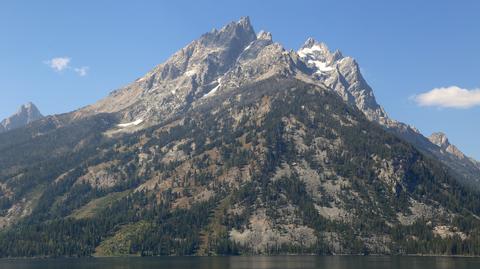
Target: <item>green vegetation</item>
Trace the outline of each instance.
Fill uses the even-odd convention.
[[[312,229],[316,239],[314,244],[285,241],[268,247],[261,253],[270,254],[292,253],[413,254],[453,254],[480,255],[480,222],[475,215],[480,215],[480,198],[478,194],[460,185],[444,166],[427,158],[410,145],[367,120],[359,111],[348,106],[333,93],[295,80],[272,79],[241,88],[242,97],[238,99],[234,92],[214,97],[225,106],[212,114],[212,102],[197,107],[176,118],[133,134],[110,138],[101,135],[115,124],[110,115],[104,115],[54,129],[50,121],[16,137],[2,137],[0,144],[0,181],[5,187],[0,196],[0,216],[6,215],[7,210],[34,192],[36,200],[31,213],[0,233],[0,257],[122,255],[223,255],[256,254],[252,246],[233,240],[230,232],[234,229],[241,232],[251,229],[251,216],[262,209],[271,227],[300,226]],[[410,215],[412,200],[450,213],[451,218],[418,219],[410,225],[403,225],[397,218],[398,214]],[[116,165],[107,169],[108,174],[114,175],[115,184],[100,187],[78,180],[94,167],[115,160]],[[329,218],[319,213],[318,206],[327,208],[340,207],[349,215],[342,219]],[[433,232],[433,226],[447,224],[458,229],[459,233],[443,238]],[[379,164],[377,160],[385,160],[394,168],[387,181],[379,177]],[[270,110],[263,115],[259,111],[263,99],[268,99]],[[278,168],[286,166],[291,170],[290,174],[277,177]],[[317,176],[309,186],[305,170]],[[322,184],[329,183],[338,193],[328,192]],[[280,209],[291,208],[292,216],[284,216]],[[175,150],[175,157],[165,161],[167,155]],[[289,232],[279,228],[281,236]],[[45,134],[31,138],[40,131]]]
[[[115,202],[128,195],[132,191],[128,190],[127,191],[116,193],[110,193],[103,197],[92,200],[87,204],[80,208],[75,211],[69,216],[76,219],[91,218],[101,213]]]

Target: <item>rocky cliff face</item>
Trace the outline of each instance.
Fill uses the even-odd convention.
[[[247,16],[237,22],[233,22],[220,29],[205,34],[176,53],[166,62],[158,66],[146,75],[124,88],[116,91],[102,101],[76,112],[74,118],[82,117],[99,113],[118,113],[123,123],[137,123],[135,130],[147,127],[173,117],[220,91],[230,89],[274,75],[291,76],[312,83],[323,84],[335,91],[347,103],[360,109],[368,119],[378,123],[419,148],[424,152],[441,159],[461,176],[465,182],[480,182],[477,176],[480,172],[469,158],[461,157],[462,153],[457,149],[455,155],[448,151],[446,156],[427,138],[422,135],[416,128],[389,118],[384,109],[377,103],[372,89],[362,76],[358,63],[351,57],[345,56],[339,51],[330,51],[327,45],[309,38],[297,52],[287,51],[279,44],[273,42],[271,33],[261,31],[257,36]]]
[[[110,137],[104,134],[118,127],[115,120],[104,114],[35,135],[32,142],[16,142],[17,148],[0,142],[0,174],[3,197],[0,220],[5,232],[0,235],[0,253],[5,256],[46,255],[178,255],[300,253],[417,253],[425,250],[444,253],[441,246],[454,242],[469,245],[476,241],[475,228],[478,197],[461,187],[442,165],[426,157],[410,145],[367,119],[360,110],[346,104],[332,89],[278,74],[237,88],[220,91],[191,107],[183,116],[131,133]],[[8,132],[0,141],[4,141],[18,133]],[[458,217],[469,221],[463,227],[458,224]],[[435,238],[439,249],[432,249],[432,241],[428,238]],[[26,221],[15,226],[21,218]]]
[[[8,131],[25,126],[37,120],[43,118],[43,116],[38,109],[34,104],[30,102],[21,106],[16,113],[0,122],[0,132]]]
[[[454,145],[450,144],[450,143],[447,137],[444,133],[438,132],[437,133],[433,133],[429,138],[430,141],[434,144],[439,147],[442,153],[447,154],[451,154],[457,158],[461,160],[467,160],[467,157]]]
[[[256,40],[256,35],[248,18],[243,18],[239,21],[231,23],[219,30],[214,30],[203,35],[173,55],[170,59],[156,67],[143,77],[124,88],[115,91],[111,95],[97,103],[75,112],[75,118],[101,113],[119,113],[122,120],[129,121],[142,120],[146,125],[164,120],[189,107],[193,101],[197,100],[212,90],[219,86],[221,76],[231,69],[236,62],[239,56],[252,41]]]
[[[74,119],[101,113],[117,113],[122,123],[131,127],[120,131],[132,131],[144,128],[172,118],[219,92],[234,88],[275,75],[295,77],[307,82],[327,86],[337,93],[345,102],[360,109],[369,120],[379,123],[387,129],[416,146],[425,153],[441,160],[459,175],[460,181],[473,186],[480,186],[480,171],[476,162],[466,157],[457,148],[455,153],[447,151],[443,152],[433,143],[415,128],[390,118],[382,107],[377,103],[372,89],[363,77],[358,64],[353,58],[344,55],[339,51],[330,51],[326,45],[309,38],[297,52],[287,51],[279,44],[274,42],[270,33],[262,31],[257,36],[247,17],[237,22],[233,22],[219,30],[212,30],[173,55],[167,62],[158,66],[146,75],[123,89],[119,89],[102,101],[75,112]]]
[[[372,89],[365,80],[362,75],[358,64],[353,58],[343,56],[339,50],[334,52],[330,51],[326,45],[309,38],[298,52],[299,57],[312,69],[312,75],[314,79],[328,86],[340,95],[344,101],[357,108],[362,111],[369,120],[379,123],[387,129],[411,143],[425,153],[438,159],[451,168],[458,176],[460,181],[474,188],[480,188],[480,171],[476,161],[466,157],[458,148],[441,139],[446,139],[446,135],[435,134],[428,138],[422,135],[416,128],[390,118],[382,107],[377,103]]]
[[[430,141],[413,128],[390,119],[376,102],[372,90],[363,78],[356,61],[337,52],[330,52],[325,45],[309,39],[298,52],[285,50],[268,32],[255,33],[247,17],[201,36],[144,76],[97,103],[65,115],[48,117],[25,128],[0,134],[0,240],[0,256],[168,255],[266,254],[305,253],[329,254],[336,253],[378,253],[387,254],[422,253],[451,254],[452,250],[470,254],[479,254],[480,200],[478,194],[460,184],[458,176],[445,166],[453,155],[444,138],[436,137]]]
[[[328,48],[326,44],[318,42],[311,38],[309,38],[297,53],[300,57],[313,71],[313,76],[318,80],[323,82],[335,91],[348,103],[363,111],[368,118],[373,121],[382,122],[387,119],[387,115],[381,106],[377,104],[373,91],[364,79],[361,73],[357,62],[352,57],[344,57],[340,51],[331,52]]]

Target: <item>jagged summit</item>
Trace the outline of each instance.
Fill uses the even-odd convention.
[[[15,114],[5,119],[0,122],[0,132],[8,131],[25,126],[32,122],[37,120],[43,118],[43,116],[38,109],[32,102],[28,102],[28,103],[21,105]]]
[[[248,17],[243,17],[238,21],[232,22],[221,28],[204,34],[174,54],[164,63],[159,65],[143,77],[131,84],[114,92],[106,98],[95,104],[75,112],[75,118],[82,117],[103,112],[116,113],[120,116],[122,123],[142,120],[144,126],[157,123],[191,107],[195,103],[229,88],[237,87],[245,83],[250,83],[258,79],[276,75],[293,75],[298,73],[297,67],[299,63],[297,54],[288,52],[279,44],[273,42],[271,33],[263,31],[256,34]]]
[[[267,32],[263,30],[262,30],[258,33],[257,38],[259,40],[267,40],[272,41],[272,34],[269,32]]]
[[[480,255],[478,193],[457,183],[465,178],[478,187],[480,168],[473,160],[464,160],[451,153],[451,144],[443,133],[432,136],[432,142],[408,125],[389,119],[377,102],[356,61],[310,38],[298,52],[286,49],[267,32],[256,33],[247,17],[200,36],[142,77],[97,103],[69,114],[48,117],[24,128],[0,135],[0,257],[52,256],[167,255],[292,254],[411,254],[444,254],[447,248],[454,254]],[[35,107],[27,104],[20,109],[19,115],[28,115]]]
[[[349,57],[344,57],[340,51],[331,52],[326,44],[309,38],[298,52],[287,52],[281,44],[273,42],[271,32],[261,31],[256,34],[248,17],[242,17],[239,21],[230,23],[220,29],[205,34],[176,53],[164,63],[156,67],[143,77],[124,88],[114,92],[104,100],[77,112],[77,117],[103,112],[113,113],[121,113],[121,118],[125,121],[145,120],[145,124],[167,118],[176,113],[189,107],[197,100],[230,87],[237,87],[245,83],[250,83],[265,76],[280,75],[300,76],[307,77],[312,73],[314,78],[320,83],[324,83],[333,89],[347,102],[358,107],[372,120],[381,121],[387,118],[385,111],[376,102],[372,90],[365,81],[355,60]]]
[[[302,47],[297,51],[298,55],[306,60],[314,66],[317,61],[322,63],[320,66],[317,62],[318,67],[320,71],[331,71],[334,69],[327,70],[322,70],[322,65],[324,69],[326,68],[324,67],[333,64],[332,53],[324,42],[319,42],[314,39],[310,37],[306,41]]]
[[[315,54],[317,58],[322,58],[322,60],[332,63],[340,60],[344,58],[343,53],[339,50],[331,51],[326,43],[318,41],[311,37],[309,37],[298,51],[299,56],[304,57],[310,54]]]
[[[299,49],[298,54],[303,61],[312,69],[314,78],[324,83],[335,91],[348,103],[355,106],[363,112],[367,118],[380,124],[400,137],[408,141],[426,153],[432,155],[441,160],[450,167],[463,178],[461,181],[471,184],[477,184],[480,180],[479,176],[480,172],[478,162],[467,157],[455,146],[450,144],[444,134],[435,134],[428,138],[424,137],[416,128],[390,118],[385,111],[377,102],[372,89],[363,77],[359,65],[353,58],[343,56],[339,50],[334,52],[330,51],[325,43],[319,42],[312,38],[308,38],[304,45]]]
[[[113,113],[121,113],[121,118],[127,121],[134,121],[140,118],[145,119],[145,125],[149,122],[157,122],[187,108],[196,100],[200,98],[218,86],[220,78],[235,65],[239,56],[257,37],[248,17],[242,17],[239,21],[230,23],[219,30],[214,30],[203,35],[172,55],[166,62],[157,66],[144,76],[126,87],[113,92],[110,96],[91,106],[76,112],[76,117],[82,117],[102,112]]]
[[[305,49],[312,49],[323,52],[330,52],[329,48],[328,47],[325,42],[320,42],[311,37],[309,37],[304,43],[301,48],[300,50]]]
[[[313,70],[313,74],[316,79],[323,82],[334,90],[347,102],[355,106],[365,113],[368,118],[378,122],[382,122],[387,121],[388,117],[385,111],[376,101],[373,91],[362,76],[357,62],[352,57],[344,57],[342,53],[338,50],[332,52],[325,43],[317,41],[310,37],[306,41],[302,47],[297,52],[300,58]]]
[[[233,22],[229,23],[232,24],[244,27],[244,28],[248,28],[252,30],[253,30],[253,27],[251,23],[250,18],[249,16],[241,16],[238,22]]]
[[[215,30],[212,32],[206,33],[200,37],[197,41],[191,43],[200,43],[207,47],[212,46],[218,47],[219,46],[234,46],[237,44],[231,43],[237,41],[241,42],[255,39],[256,35],[248,17],[242,17],[239,21],[230,23],[223,27],[219,30]]]
[[[464,160],[462,159],[467,159],[467,158],[455,145],[451,144],[446,134],[442,132],[436,132],[429,136],[428,138],[431,142],[439,147],[443,151],[452,154],[458,158]]]
[[[115,91],[108,97],[92,105],[74,112],[73,119],[82,118],[100,113],[114,113],[119,119],[120,126],[130,126],[121,131],[135,131],[154,125],[180,115],[200,103],[211,102],[212,97],[273,76],[294,78],[318,85],[325,85],[340,96],[345,102],[359,109],[370,120],[378,123],[429,154],[433,154],[449,165],[455,162],[454,170],[462,170],[460,174],[466,174],[475,179],[480,172],[479,167],[458,153],[443,152],[413,127],[390,118],[382,107],[377,103],[373,90],[362,75],[359,65],[355,59],[344,55],[339,50],[331,51],[325,43],[309,38],[298,51],[288,51],[280,44],[273,41],[271,33],[264,31],[256,33],[248,17],[243,17],[238,21],[230,22],[219,30],[215,29],[203,35],[175,53],[165,62],[152,69],[149,73],[127,86]],[[466,173],[464,167],[469,167]],[[128,125],[134,122],[139,124]]]
[[[438,146],[442,148],[446,148],[446,147],[450,146],[450,142],[449,142],[448,138],[445,133],[441,132],[435,132],[437,133],[433,133],[429,138],[430,141]]]
[[[303,46],[301,47],[303,48],[308,47],[310,48],[318,42],[312,37],[308,37],[306,41],[305,41]]]

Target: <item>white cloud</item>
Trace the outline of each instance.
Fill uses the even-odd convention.
[[[74,68],[74,70],[79,76],[83,76],[82,77],[87,75],[89,67],[85,66],[78,68]]]
[[[46,64],[56,72],[60,72],[66,70],[72,70],[80,76],[83,77],[87,75],[88,73],[89,68],[88,66],[76,67],[72,67],[70,66],[71,58],[69,57],[56,57],[49,60],[43,62]]]
[[[415,101],[415,102],[421,106],[433,106],[447,108],[460,108],[464,109],[469,108],[476,106],[480,106],[480,89],[474,89],[470,90],[461,88],[456,86],[451,86],[449,87],[435,88],[429,91],[412,97]]]
[[[71,60],[70,58],[66,57],[57,57],[50,60],[45,61],[45,64],[49,65],[52,69],[58,72],[62,71],[68,68],[69,68],[69,64]]]

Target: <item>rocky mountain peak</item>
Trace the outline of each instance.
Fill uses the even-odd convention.
[[[273,254],[299,250],[301,254],[341,253],[406,254],[407,248],[413,254],[442,254],[445,245],[478,243],[478,198],[454,182],[466,174],[478,187],[480,170],[475,162],[456,161],[461,154],[442,133],[432,135],[433,144],[411,127],[389,119],[377,102],[356,61],[338,51],[333,52],[324,44],[310,38],[298,52],[288,50],[273,41],[270,33],[262,31],[257,36],[246,17],[204,35],[187,45],[146,75],[95,104],[61,117],[50,117],[17,131],[4,133],[0,137],[0,235],[0,257],[83,255],[184,255]],[[7,122],[30,122],[36,109],[33,104],[25,104]],[[459,173],[451,174],[438,161],[449,164]],[[459,226],[457,220],[462,218],[468,221]],[[431,245],[423,235],[435,239]],[[441,239],[448,231],[452,238]],[[371,124],[366,118],[384,125]],[[470,249],[480,249],[478,244]]]
[[[331,52],[324,43],[319,42],[310,37],[297,52],[300,58],[311,68],[314,78],[323,83],[332,89],[348,103],[362,111],[369,120],[377,122],[406,140],[438,158],[466,178],[465,182],[479,182],[478,175],[480,166],[477,161],[472,160],[464,155],[455,145],[450,144],[447,137],[442,133],[433,134],[430,138],[425,138],[418,130],[413,127],[389,118],[387,114],[384,110],[377,102],[372,89],[362,75],[360,67],[356,60],[351,57],[346,57],[339,51]]]
[[[248,17],[242,17],[239,21],[235,21],[231,22],[219,30],[214,30],[201,36],[199,40],[192,42],[192,44],[201,44],[205,46],[213,46],[218,47],[231,46],[233,42],[248,43],[255,39],[256,39],[256,35]]]
[[[298,53],[300,57],[304,57],[310,55],[314,55],[317,60],[321,58],[325,61],[329,62],[331,64],[344,58],[343,53],[339,50],[331,51],[326,43],[318,41],[311,37],[309,37],[302,46],[299,50]]]
[[[436,145],[442,148],[446,148],[451,145],[450,144],[449,140],[445,133],[441,132],[435,132],[437,133],[433,133],[429,138],[430,141]]]
[[[316,43],[318,42],[312,37],[308,37],[303,46],[302,47],[302,48],[307,47],[311,47]]]
[[[267,40],[272,41],[272,34],[269,32],[267,32],[263,30],[262,30],[258,33],[257,38],[257,39],[262,40]]]
[[[449,153],[460,159],[465,160],[463,159],[468,159],[455,145],[451,144],[448,138],[445,133],[441,132],[438,132],[434,133],[429,137],[428,138],[431,142],[439,147],[440,147],[441,151]]]
[[[14,129],[22,127],[30,123],[39,119],[43,118],[43,116],[38,109],[32,102],[28,102],[28,103],[21,105],[15,114],[5,119],[0,122],[0,132]]]
[[[388,121],[386,113],[377,103],[372,90],[363,77],[357,62],[352,57],[344,57],[342,53],[338,50],[332,52],[325,43],[319,42],[312,38],[308,38],[304,44],[297,52],[298,56],[311,68],[314,77],[328,86],[338,93],[346,102],[359,108],[369,119],[382,123]]]
[[[115,91],[111,95],[95,104],[76,112],[76,118],[103,112],[110,113],[121,113],[122,120],[129,121],[135,121],[142,119],[145,123],[158,121],[185,109],[195,101],[219,85],[219,79],[235,65],[239,57],[251,43],[258,39],[248,17],[243,17],[238,21],[231,22],[219,30],[213,30],[204,34],[171,56],[166,62],[159,65],[130,85]]]
[[[253,30],[253,27],[250,20],[249,16],[244,16],[240,17],[239,21],[235,23],[234,21],[233,24],[235,24],[244,28],[245,29]]]
[[[319,42],[314,39],[310,37],[306,41],[303,46],[302,46],[298,52],[298,53],[300,57],[309,58],[315,58],[315,60],[328,61],[332,60],[331,59],[332,53],[326,44],[322,42]]]
[[[302,47],[300,48],[313,48],[311,47],[317,46],[321,48],[326,51],[329,51],[328,47],[324,42],[320,42],[313,38],[314,37],[309,37],[304,43]]]
[[[339,50],[331,51],[325,43],[309,38],[297,52],[285,50],[282,45],[273,42],[271,33],[263,31],[256,34],[247,16],[232,22],[221,28],[204,34],[171,56],[166,62],[159,65],[147,74],[129,85],[114,92],[109,96],[95,104],[75,112],[74,118],[79,118],[98,113],[114,113],[120,117],[120,126],[129,126],[136,130],[164,121],[186,111],[198,103],[209,102],[211,96],[251,83],[274,76],[287,77],[295,77],[315,84],[324,85],[336,93],[346,102],[362,111],[369,120],[374,121],[391,130],[407,140],[435,154],[439,158],[454,157],[461,161],[458,167],[463,165],[464,155],[454,146],[448,147],[450,154],[443,154],[447,151],[439,149],[412,127],[389,118],[383,108],[377,103],[373,90],[364,78],[358,63],[352,57],[344,56]],[[476,174],[478,169],[476,164],[472,174]]]

